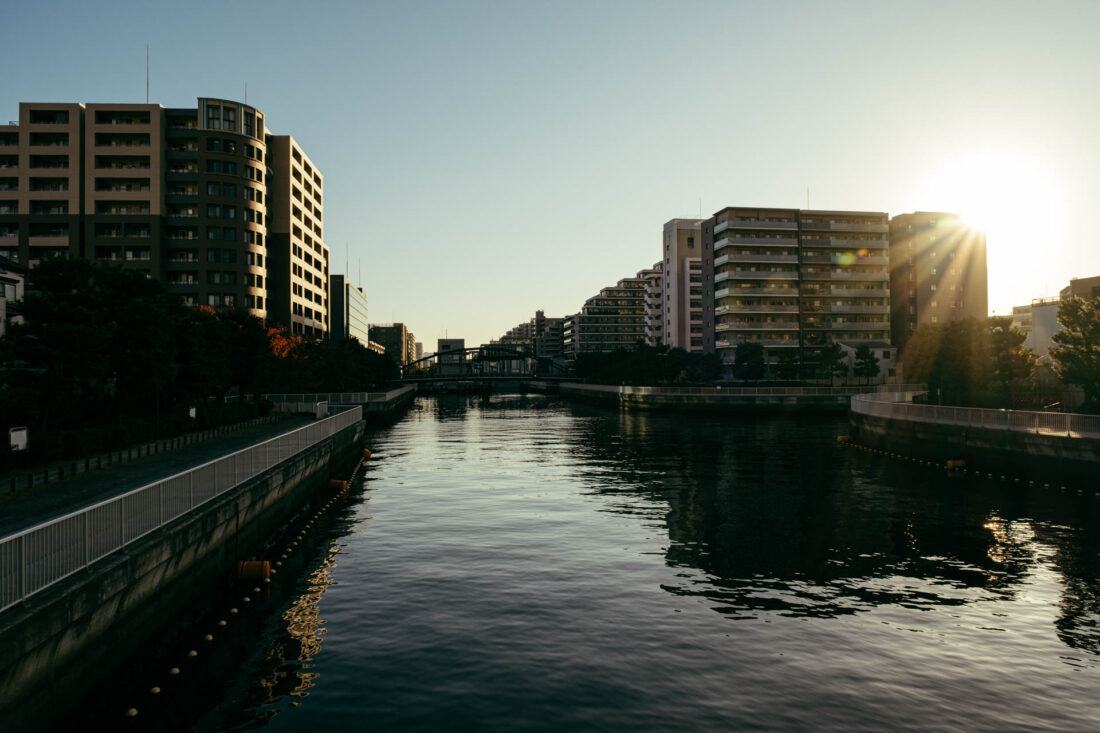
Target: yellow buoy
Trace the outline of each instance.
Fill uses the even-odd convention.
[[[364,449],[362,454],[364,459],[370,459],[372,455],[371,451],[368,449]]]
[[[238,563],[237,572],[239,580],[253,582],[261,579],[270,577],[271,573],[271,563],[268,561],[243,561]]]

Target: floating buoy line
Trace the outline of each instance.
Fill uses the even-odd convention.
[[[290,542],[284,545],[277,561],[263,560],[241,561],[237,563],[236,578],[243,591],[238,601],[245,607],[264,601],[269,595],[272,579],[313,527],[338,500],[344,497],[372,454],[370,450],[364,448],[348,480],[333,479],[328,481],[327,488],[330,493],[326,501],[314,507]],[[230,620],[240,616],[241,610],[236,605],[226,609],[226,616],[218,619],[213,628],[200,637],[203,644],[212,646],[219,639],[213,631],[224,632],[230,625]],[[198,649],[192,648],[184,652],[182,663],[170,666],[164,671],[169,683],[183,676],[183,664],[195,664],[200,657]],[[158,681],[147,689],[150,698],[156,698],[169,691],[169,687]],[[126,708],[121,716],[131,721],[140,715],[141,706],[136,705]],[[299,514],[292,523],[303,515]]]
[[[918,456],[912,456],[894,451],[885,450],[857,443],[848,435],[838,435],[837,440],[837,446],[843,448],[850,448],[863,452],[934,468],[942,466],[949,475],[971,475],[976,478],[1023,485],[1022,477],[968,469],[965,459],[949,459],[943,464]],[[1028,479],[1025,484],[1030,487],[1038,487],[1036,480]],[[1053,488],[1049,482],[1044,482],[1041,488],[1048,489]],[[1060,492],[1066,492],[1068,488],[1065,484],[1059,486]],[[1081,496],[1085,490],[1078,488],[1077,493]],[[1094,495],[1100,498],[1100,491],[1095,491]]]

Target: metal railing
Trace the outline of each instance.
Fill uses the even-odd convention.
[[[152,532],[203,504],[362,419],[362,407],[353,407],[325,419],[93,505],[0,539],[0,612]]]
[[[410,386],[404,386],[390,391],[372,392],[318,393],[264,394],[263,398],[277,404],[285,403],[326,402],[332,405],[341,405],[364,404],[370,402],[388,401],[415,388]]]
[[[661,386],[653,387],[586,384],[562,385],[563,391],[574,390],[583,391],[613,392],[622,394],[645,395],[683,395],[716,396],[849,396],[860,394],[881,392],[882,389],[898,390],[924,389],[916,385],[878,385],[823,387],[686,387]]]
[[[990,429],[1008,430],[1075,437],[1100,437],[1100,415],[960,407],[918,404],[913,404],[912,399],[923,392],[918,390],[908,391],[885,392],[872,395],[857,395],[852,397],[851,408],[853,412],[869,416]]]

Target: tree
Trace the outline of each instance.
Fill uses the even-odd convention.
[[[776,368],[776,372],[778,377],[783,380],[790,380],[797,379],[801,366],[797,349],[783,349],[778,352]]]
[[[733,368],[733,374],[738,379],[748,381],[762,378],[764,371],[764,346],[758,342],[742,342],[737,345],[735,352],[735,358]]]
[[[1063,328],[1051,338],[1055,344],[1050,350],[1055,370],[1064,383],[1078,385],[1083,389],[1085,398],[1083,409],[1089,412],[1100,412],[1100,296],[1087,300],[1075,297],[1064,301],[1059,305],[1058,320]]]
[[[930,395],[939,404],[967,406],[987,406],[990,402],[990,364],[988,346],[988,335],[985,324],[973,318],[950,322],[944,328],[942,341],[933,361],[928,380]]]
[[[994,406],[1008,408],[1021,407],[1021,392],[1033,389],[1033,374],[1036,363],[1035,355],[1024,345],[1026,334],[1012,326],[1012,319],[1007,316],[989,318],[987,323],[988,345],[990,359],[991,391]]]
[[[899,354],[899,360],[902,364],[907,382],[912,383],[928,383],[931,375],[933,365],[941,347],[944,335],[944,324],[930,323],[921,323],[906,342],[904,348]]]
[[[828,375],[830,380],[830,385],[833,385],[833,376],[838,376],[845,377],[848,373],[848,367],[844,360],[844,352],[842,347],[837,342],[831,342],[822,349],[820,366],[822,373]]]
[[[862,344],[857,347],[855,354],[853,373],[858,377],[865,379],[872,379],[878,376],[880,372],[879,360],[867,344]]]

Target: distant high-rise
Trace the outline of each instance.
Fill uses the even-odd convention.
[[[633,350],[646,339],[646,279],[640,275],[636,277],[622,279],[614,286],[603,288],[600,293],[588,299],[580,313],[566,317],[563,329],[564,355],[572,360],[583,353],[611,352],[619,349]]]
[[[912,334],[922,323],[943,323],[969,318],[985,319],[988,314],[986,239],[984,232],[967,226],[956,214],[937,212],[916,212],[894,216],[890,221],[890,247],[891,329],[894,343],[901,351]]]
[[[384,349],[384,353],[390,356],[398,366],[404,367],[408,363],[406,347],[408,333],[404,324],[399,323],[391,324],[372,324],[369,328],[369,340],[381,345]]]
[[[536,356],[542,358],[557,357],[563,354],[563,318],[546,317],[544,311],[538,310],[533,318],[519,324],[511,329],[498,339],[492,340],[492,344],[518,345],[523,346]]]
[[[330,288],[331,302],[330,306],[331,332],[333,338],[355,339],[365,346],[369,344],[369,326],[366,296],[362,289],[353,284],[344,274],[330,275]]]
[[[819,361],[822,348],[834,341],[850,347],[866,344],[881,350],[876,355],[889,357],[889,310],[888,229],[887,214],[878,212],[836,211],[726,207],[702,224],[702,325],[704,350],[716,350],[725,364],[732,364],[738,344],[752,341],[763,345],[767,364],[775,364],[783,357],[801,365],[808,374]]]
[[[701,226],[703,219],[672,219],[663,225],[663,317],[662,342],[670,347],[678,347],[690,351],[702,351],[704,347],[702,287],[702,246]]]
[[[269,135],[261,110],[230,100],[199,98],[195,108],[165,108],[157,104],[20,103],[18,123],[0,127],[0,254],[30,268],[50,256],[109,261],[162,280],[189,305],[244,308],[260,317],[281,322],[300,335],[320,336],[328,331],[328,253],[321,236],[321,177],[290,137]]]

